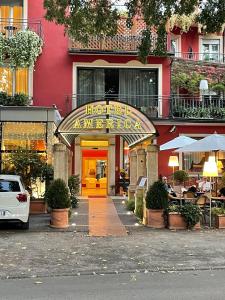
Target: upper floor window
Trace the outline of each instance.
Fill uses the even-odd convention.
[[[202,58],[203,60],[212,61],[219,61],[220,57],[220,41],[219,39],[217,40],[203,39],[202,42]]]
[[[0,18],[5,19],[21,19],[23,16],[23,0],[1,0],[0,5]]]
[[[24,69],[20,68],[15,71],[14,72],[11,68],[5,67],[0,67],[0,92],[5,92],[10,95],[14,93],[23,93],[27,95],[28,95],[28,83],[29,75],[28,69],[22,68]]]

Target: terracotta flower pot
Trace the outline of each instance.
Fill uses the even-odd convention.
[[[215,216],[215,224],[216,228],[225,229],[225,215],[219,215]]]
[[[47,209],[46,211],[46,203],[42,200],[33,200],[31,201],[30,202],[30,214],[39,214],[46,213]]]
[[[168,215],[168,228],[174,230],[188,229],[187,228],[187,226],[185,221],[181,214],[177,212],[170,212]]]
[[[69,224],[68,217],[68,213],[69,209],[67,208],[63,209],[52,209],[51,214],[51,221],[50,226],[54,228],[68,228]]]
[[[163,214],[163,209],[156,210],[151,209],[147,209],[147,226],[153,228],[165,228],[165,224]]]

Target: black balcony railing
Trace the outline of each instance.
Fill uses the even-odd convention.
[[[204,119],[225,120],[225,98],[218,96],[211,96],[194,97],[178,96],[171,96],[170,110],[172,118],[195,119]]]
[[[151,95],[114,95],[80,94],[75,94],[70,96],[66,96],[66,109],[68,113],[73,109],[85,104],[101,100],[114,100],[132,105],[144,113],[151,118],[164,118],[185,119],[208,120],[225,120],[225,98],[216,95],[199,97],[191,97],[180,95],[165,96]]]
[[[26,30],[28,29],[35,32],[36,33],[42,38],[43,38],[42,27],[41,21],[40,20],[36,20],[16,19],[8,19],[0,18],[0,31],[4,36],[8,38],[12,37],[15,33],[22,30]]]
[[[170,100],[169,96],[147,95],[121,95],[115,94],[117,95],[107,94],[103,95],[93,94],[74,94],[74,95],[66,97],[66,101],[67,111],[68,112],[73,108],[79,107],[84,104],[96,101],[103,100],[113,100],[126,103],[131,105],[139,109],[148,116],[152,118],[158,118],[162,116],[162,107],[169,107],[169,100]]]
[[[215,53],[217,52],[212,53],[208,53],[204,52],[205,53],[191,52],[178,52],[174,53],[175,60],[176,59],[178,59],[192,61],[203,61],[207,63],[225,63],[225,55],[222,53]]]

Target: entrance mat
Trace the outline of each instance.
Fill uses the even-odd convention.
[[[106,198],[106,196],[99,195],[101,196],[97,195],[90,195],[92,196],[88,196],[88,198]]]

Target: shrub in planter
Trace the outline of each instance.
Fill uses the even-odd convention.
[[[4,105],[3,106],[7,105],[8,102],[11,97],[7,95],[8,94],[4,92],[0,92],[0,105]]]
[[[178,182],[180,184],[184,183],[187,179],[188,181],[188,175],[185,171],[181,170],[177,170],[179,171],[174,172],[173,177],[174,175],[174,180]]]
[[[201,210],[198,206],[191,203],[188,203],[180,207],[180,212],[184,219],[187,225],[188,230],[189,229],[191,229],[200,221],[201,215],[202,215]]]
[[[215,224],[216,228],[224,229],[225,227],[225,208],[223,207],[215,207],[213,208],[212,209],[212,215],[213,215],[215,220]]]
[[[47,202],[49,207],[52,209],[51,212],[51,226],[53,227],[60,228],[64,228],[68,227],[68,213],[70,206],[71,208],[71,203],[69,194],[69,190],[66,185],[64,181],[61,179],[55,179],[50,185],[47,190],[45,194],[45,198]]]
[[[168,194],[166,190],[165,191],[164,183],[161,181],[156,181],[149,189],[146,195],[146,200],[147,216],[148,226],[150,227],[157,228],[161,228],[165,227],[163,214],[163,210],[167,208],[168,206]]]
[[[16,106],[25,106],[29,105],[29,96],[23,93],[16,93],[13,97],[13,105]]]

